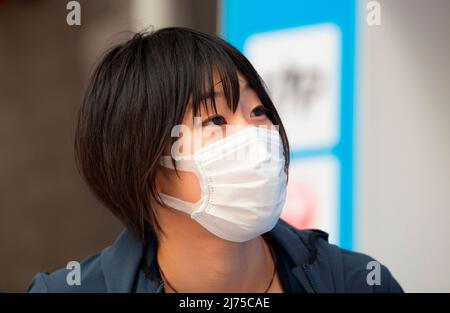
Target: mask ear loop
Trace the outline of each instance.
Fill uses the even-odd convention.
[[[176,170],[194,172],[195,174],[196,170],[195,161],[193,160],[191,156],[190,156],[186,159],[181,159],[177,164]],[[164,167],[175,170],[172,157],[167,155],[162,155],[159,160],[159,164]]]
[[[176,170],[192,172],[196,175],[200,185],[202,189],[200,200],[194,203],[187,201],[182,200],[164,193],[159,194],[163,202],[167,202],[169,206],[174,203],[177,209],[188,214],[194,219],[203,211],[204,197],[205,199],[203,188],[201,185],[202,183],[202,179],[199,174],[194,160],[191,155],[189,159],[182,159],[178,161],[176,166]],[[167,155],[162,155],[159,160],[159,164],[164,167],[175,170],[172,157]]]

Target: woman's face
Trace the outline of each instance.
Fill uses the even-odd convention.
[[[210,143],[220,139],[248,126],[264,126],[269,127],[273,124],[266,114],[267,110],[262,104],[255,91],[249,87],[245,78],[238,73],[240,92],[239,102],[235,113],[229,108],[224,94],[220,78],[215,72],[214,74],[215,100],[217,111],[216,113],[212,108],[211,99],[206,100],[209,108],[208,112],[202,105],[197,117],[196,118],[196,125],[194,125],[193,109],[188,110],[185,115],[182,124],[183,133],[181,138],[185,137],[184,132],[187,132],[188,143],[183,139],[183,145],[190,144],[190,148],[183,151],[178,151],[182,154],[191,154]],[[194,173],[183,171],[178,171],[178,177],[174,170],[165,168],[160,166],[157,173],[156,182],[158,191],[189,202],[196,202],[200,200],[201,192],[200,186],[197,177]],[[165,149],[164,155],[171,155],[171,146],[169,143]],[[197,133],[200,125],[201,127],[201,135],[194,144],[194,139]]]

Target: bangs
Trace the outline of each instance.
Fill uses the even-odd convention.
[[[212,112],[217,113],[216,100],[216,88],[221,86],[228,107],[234,114],[238,105],[240,94],[240,89],[237,71],[238,70],[230,55],[216,46],[202,43],[197,46],[198,49],[194,61],[194,71],[189,71],[191,75],[188,80],[192,82],[190,107],[193,111],[193,117],[197,116],[202,108],[206,111],[208,115]]]
[[[239,67],[238,52],[222,39],[190,30],[180,29],[174,33],[173,28],[166,28],[156,33],[159,40],[166,42],[166,51],[171,51],[160,57],[164,66],[163,71],[171,76],[171,85],[177,98],[173,104],[181,114],[175,122],[181,124],[182,118],[188,109],[192,109],[194,118],[203,108],[208,114],[212,112],[217,113],[215,97],[215,87],[221,87],[229,109],[235,113],[239,100],[239,88],[238,72],[247,78],[250,74],[247,70]]]

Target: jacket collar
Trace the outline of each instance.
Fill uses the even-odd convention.
[[[101,264],[104,276],[106,288],[107,292],[114,293],[127,292],[131,292],[137,274],[140,269],[139,265],[142,258],[143,246],[141,241],[135,236],[127,230],[125,228],[120,234],[112,245],[104,249],[101,253]]]
[[[160,292],[162,284],[159,274],[155,269],[156,255],[156,244],[150,244],[147,248],[144,255],[144,247],[142,241],[126,229],[121,232],[114,244],[104,249],[101,254],[101,263],[106,285],[107,292],[145,292],[149,293]],[[276,226],[269,232],[269,236],[273,237],[282,247],[293,261],[296,266],[292,268],[292,273],[307,292],[328,292],[320,282],[320,264],[315,260],[310,260],[311,252],[308,248],[308,244],[302,236],[288,224],[280,219]],[[145,274],[141,269],[142,262],[144,259],[149,266],[148,270]]]
[[[317,236],[323,237],[324,239],[328,240],[328,234],[320,231],[313,231],[309,230],[305,231],[300,231],[294,228],[286,222],[280,219],[276,226],[269,233],[285,251],[292,260],[295,265],[291,270],[293,275],[304,289],[307,293],[326,292],[330,291],[325,287],[329,285],[321,283],[322,276],[328,276],[324,274],[323,266],[326,262],[322,261],[323,257],[321,253],[318,253],[315,240]]]

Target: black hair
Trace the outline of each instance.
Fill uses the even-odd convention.
[[[158,161],[170,139],[173,126],[181,124],[188,107],[192,106],[195,117],[203,104],[208,111],[204,96],[214,94],[213,72],[218,72],[229,108],[235,111],[239,100],[239,89],[238,72],[247,80],[249,87],[255,91],[273,124],[278,125],[284,148],[286,173],[289,165],[289,147],[287,137],[280,118],[259,75],[244,55],[223,39],[191,29],[179,27],[170,27],[151,32],[140,32],[124,43],[114,47],[107,52],[96,67],[88,86],[79,112],[75,138],[75,152],[78,168],[94,193],[130,230],[145,240],[145,230],[149,229],[158,235],[161,230],[150,203],[161,203],[156,188],[156,172]],[[216,111],[215,97],[211,97],[212,109]]]

